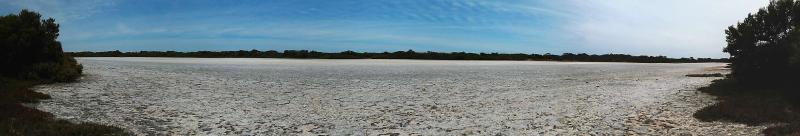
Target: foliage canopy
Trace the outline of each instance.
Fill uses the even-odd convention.
[[[0,67],[0,75],[17,78],[26,79],[34,79],[46,81],[68,81],[73,80],[80,76],[82,67],[71,57],[64,55],[61,44],[57,39],[59,35],[59,26],[52,17],[41,21],[41,14],[27,10],[23,10],[17,14],[12,14],[4,16],[0,16]]]
[[[800,27],[800,1],[788,0],[774,0],[767,7],[760,9],[757,13],[748,15],[743,21],[731,26],[725,31],[728,45],[724,48],[724,52],[730,53],[733,71],[732,75],[739,80],[751,83],[775,83],[792,81],[790,78],[797,77],[800,70],[800,30],[795,28]]]

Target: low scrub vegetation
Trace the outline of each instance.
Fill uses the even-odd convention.
[[[792,88],[788,86],[784,87],[773,87],[769,88],[748,86],[733,79],[721,79],[713,82],[710,86],[698,89],[703,92],[717,97],[718,103],[705,107],[694,114],[695,117],[703,121],[724,121],[740,123],[751,125],[771,125],[769,129],[764,130],[764,134],[775,135],[796,135],[800,134],[800,127],[796,127],[800,124],[800,108],[798,104],[797,94],[793,92]]]
[[[49,99],[48,95],[39,93],[29,89],[38,84],[58,82],[68,82],[77,80],[82,75],[82,67],[70,56],[63,53],[60,42],[56,40],[59,31],[54,19],[41,20],[41,15],[35,12],[24,10],[17,14],[0,16],[0,67],[0,106],[0,135],[119,135],[127,135],[123,129],[89,123],[76,124],[68,121],[56,119],[51,114],[23,105],[23,103],[34,103],[42,99]]]
[[[712,73],[710,74],[691,74],[685,75],[688,77],[724,77],[725,75],[721,73]]]
[[[123,129],[90,123],[82,123],[78,124],[63,120],[57,119],[51,114],[28,107],[21,103],[33,103],[37,102],[41,99],[48,99],[49,95],[38,93],[28,88],[41,83],[37,81],[9,79],[0,79],[0,90],[2,90],[2,95],[0,95],[0,124],[0,135],[36,136],[75,135],[127,135]]]

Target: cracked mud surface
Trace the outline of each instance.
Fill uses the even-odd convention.
[[[192,58],[77,58],[84,66],[85,76],[77,83],[38,86],[37,90],[54,97],[35,106],[60,118],[76,121],[94,122],[122,127],[138,135],[395,135],[497,135],[548,135],[601,134],[622,135],[631,134],[666,135],[757,135],[762,128],[721,122],[701,122],[691,117],[695,111],[714,102],[712,97],[693,90],[719,78],[686,78],[685,74],[709,72],[708,67],[724,66],[719,63],[683,64],[589,63],[579,62],[493,61],[371,60],[224,59]]]

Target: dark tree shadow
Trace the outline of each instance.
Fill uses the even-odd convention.
[[[798,113],[798,104],[797,95],[791,93],[791,87],[759,87],[747,86],[740,84],[733,79],[728,78],[714,81],[711,85],[699,89],[699,91],[718,97],[718,103],[703,108],[695,113],[694,117],[702,121],[710,122],[713,121],[721,121],[739,123],[745,124],[753,126],[760,125],[769,125],[770,127],[762,132],[767,135],[800,135],[800,113]]]

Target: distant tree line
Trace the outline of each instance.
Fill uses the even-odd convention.
[[[191,57],[214,58],[306,58],[329,59],[413,59],[436,60],[529,60],[552,61],[574,61],[597,62],[627,62],[650,63],[683,63],[706,62],[727,62],[727,59],[697,58],[682,58],[676,59],[663,56],[636,56],[621,54],[590,55],[583,53],[578,54],[566,53],[560,55],[546,54],[513,54],[491,53],[478,53],[456,52],[445,53],[428,51],[426,52],[418,52],[411,50],[406,51],[386,52],[378,53],[347,51],[336,53],[328,53],[315,51],[301,50],[286,50],[281,52],[272,50],[267,51],[251,50],[242,50],[238,51],[221,51],[217,52],[207,51],[187,52],[165,51],[150,51],[128,52],[113,51],[97,52],[76,52],[68,53],[73,56],[80,57]]]
[[[762,84],[772,84],[777,83],[796,84],[800,79],[800,46],[800,15],[800,1],[796,2],[793,0],[773,0],[767,7],[760,9],[756,14],[750,14],[741,22],[729,27],[725,32],[727,35],[727,47],[723,50],[731,55],[732,77],[745,83]]]

